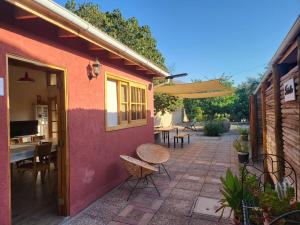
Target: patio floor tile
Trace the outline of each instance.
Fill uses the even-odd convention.
[[[102,222],[94,218],[93,217],[93,216],[85,214],[83,214],[78,217],[73,219],[73,220],[63,224],[66,225],[104,225],[108,223]]]
[[[193,201],[197,196],[198,194],[199,193],[194,191],[181,189],[174,188],[170,195],[169,194],[169,198],[179,199]]]
[[[163,213],[176,215],[179,216],[186,216],[190,215],[191,210],[193,205],[193,201],[182,200],[178,199],[173,199],[169,198],[167,199],[166,199],[159,210],[159,212]]]
[[[153,217],[149,224],[150,225],[188,225],[189,223],[189,218],[184,216],[177,216],[170,214],[161,213],[159,212]]]
[[[98,224],[121,225],[129,224],[134,225],[209,225],[217,224],[224,225],[232,224],[230,220],[224,220],[218,221],[218,216],[215,212],[219,200],[221,196],[220,190],[220,176],[225,176],[227,168],[231,168],[234,172],[238,172],[238,167],[235,150],[232,147],[232,141],[237,137],[233,135],[225,135],[215,138],[205,137],[195,132],[190,145],[185,145],[183,149],[179,148],[174,149],[170,149],[171,159],[166,163],[166,167],[171,177],[171,181],[165,173],[157,173],[152,176],[160,192],[161,196],[159,197],[152,184],[148,184],[149,188],[139,189],[134,191],[129,201],[126,200],[131,189],[130,188],[135,181],[128,183],[116,188],[98,200],[77,216],[63,223],[63,225],[94,225]],[[147,186],[146,182],[140,184]]]
[[[180,180],[176,186],[176,188],[188,190],[193,191],[200,191],[202,188],[203,183],[202,182],[198,182],[186,180],[181,180],[181,182]]]

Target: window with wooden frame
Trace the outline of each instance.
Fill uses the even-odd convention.
[[[147,98],[146,89],[147,85],[125,79],[108,73],[106,73],[105,84],[105,91],[106,95],[105,98],[106,120],[106,130],[114,130],[143,125],[147,124]]]

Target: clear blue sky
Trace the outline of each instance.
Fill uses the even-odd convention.
[[[173,73],[187,72],[190,75],[182,80],[189,81],[192,79],[200,79],[204,80],[216,78],[223,73],[227,75],[232,75],[233,79],[238,83],[242,82],[248,76],[257,76],[258,73],[263,73],[265,67],[300,13],[300,0],[178,0],[77,0],[78,3],[89,2],[98,3],[102,11],[109,11],[118,8],[126,18],[132,17],[136,17],[142,26],[146,24],[150,26],[153,34],[157,41],[159,50],[163,53],[168,67],[173,68]],[[54,0],[63,5],[67,0]]]

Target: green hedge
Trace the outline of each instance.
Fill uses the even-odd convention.
[[[224,132],[224,128],[223,127],[222,122],[218,121],[210,121],[206,123],[204,127],[204,134],[207,136],[219,136]]]

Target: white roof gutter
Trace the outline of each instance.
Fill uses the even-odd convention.
[[[78,28],[83,35],[85,33],[94,37],[98,41],[106,46],[110,47],[121,55],[128,57],[138,63],[154,71],[161,76],[169,76],[170,74],[163,70],[147,59],[125,45],[111,37],[102,31],[93,26],[89,23],[53,1],[45,0],[32,0],[28,2],[28,0],[5,0],[15,5],[20,7],[22,4],[26,6],[34,4],[37,4],[43,8],[53,13],[62,19]],[[55,19],[56,18],[50,18]]]
[[[257,88],[255,89],[254,94],[256,94],[260,88],[261,85],[267,78],[272,72],[272,65],[276,64],[281,58],[285,52],[287,48],[291,45],[296,38],[300,31],[300,16],[299,14],[295,22],[290,30],[286,36],[278,49],[275,54],[272,58],[270,62],[268,63],[267,70],[264,74],[262,79]]]

